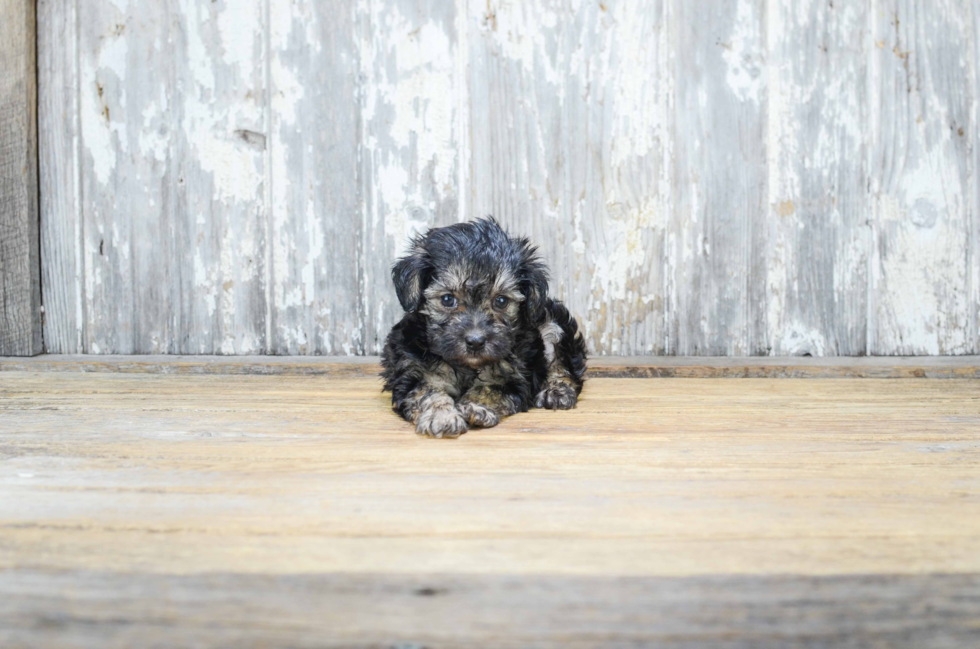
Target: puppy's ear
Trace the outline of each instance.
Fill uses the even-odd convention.
[[[523,305],[528,323],[535,326],[539,325],[546,317],[545,308],[548,291],[548,275],[544,265],[537,256],[537,251],[535,247],[531,246],[527,239],[520,240],[522,258],[519,273],[521,290],[525,297]]]
[[[413,245],[412,253],[398,260],[392,269],[392,277],[398,299],[403,309],[407,312],[414,312],[419,308],[429,273],[431,269],[429,260],[421,241],[417,239]]]

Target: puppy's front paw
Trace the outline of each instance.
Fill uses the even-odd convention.
[[[478,403],[470,402],[460,402],[457,406],[463,417],[467,419],[470,425],[480,427],[491,427],[495,426],[499,423],[500,419],[499,415],[491,409]]]
[[[573,386],[567,383],[560,381],[556,381],[547,384],[545,388],[537,395],[535,403],[536,407],[555,410],[562,409],[570,409],[574,408],[577,402],[577,395]]]
[[[450,405],[439,405],[421,411],[416,420],[416,431],[418,435],[437,438],[455,438],[467,431],[468,427],[465,419],[455,407]]]

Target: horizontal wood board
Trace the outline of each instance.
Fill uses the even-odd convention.
[[[528,412],[454,441],[421,439],[390,411],[375,378],[323,376],[189,376],[17,371],[0,374],[0,635],[4,647],[229,645],[356,646],[774,647],[801,644],[817,647],[959,647],[976,645],[980,631],[980,441],[980,381],[594,379],[574,412]]]
[[[587,376],[593,378],[875,378],[883,379],[916,378],[980,378],[980,356],[939,357],[863,357],[859,358],[775,357],[738,358],[724,357],[622,357],[607,356],[590,358]],[[375,356],[325,356],[309,357],[158,355],[141,356],[87,355],[43,355],[32,359],[0,357],[0,371],[110,372],[157,374],[301,375],[378,376],[381,370],[380,359]]]

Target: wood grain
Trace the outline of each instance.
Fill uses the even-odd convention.
[[[376,378],[209,376],[7,372],[0,374],[0,485],[0,641],[4,646],[86,644],[122,647],[139,635],[145,644],[273,644],[355,646],[416,642],[428,645],[581,646],[780,646],[809,638],[813,646],[972,646],[978,634],[980,502],[979,381],[593,380],[575,411],[526,413],[453,442],[420,439],[392,413]]]
[[[77,277],[84,298],[81,352],[101,353],[112,349],[123,353],[172,351],[168,343],[173,326],[168,317],[176,313],[180,303],[173,300],[169,255],[176,247],[174,227],[175,210],[170,189],[179,182],[169,152],[170,116],[177,111],[171,104],[174,61],[165,6],[159,3],[142,3],[123,6],[107,1],[80,3],[77,41],[78,91],[78,163],[80,167],[80,226],[53,236],[80,236],[81,273]],[[66,219],[56,216],[46,234],[65,225]],[[58,48],[74,45],[73,39],[48,43]],[[61,264],[62,278],[74,271],[66,261]],[[66,248],[57,241],[45,248],[50,252]],[[49,163],[59,150],[46,152]],[[60,55],[57,51],[45,53],[45,59]],[[59,177],[69,171],[51,170]],[[63,165],[74,164],[74,158],[67,158]],[[65,337],[69,328],[62,325]]]
[[[36,18],[34,1],[26,0],[4,0],[0,5],[0,14],[3,18],[0,28],[0,354],[30,356],[42,352],[41,278],[40,273],[38,220],[37,119]]]
[[[275,354],[314,354],[363,353],[360,240],[362,223],[358,160],[362,126],[358,80],[360,72],[353,1],[326,2],[273,0],[269,3],[270,29],[271,136],[269,143],[272,218],[268,234],[271,247],[268,351]]]
[[[47,353],[82,353],[86,319],[84,293],[84,252],[82,231],[79,155],[80,134],[77,1],[37,0],[37,15],[39,153],[40,193],[40,237],[44,311],[44,348]]]
[[[980,351],[980,182],[974,177],[972,184],[972,215],[970,233],[971,241],[968,249],[970,273],[969,278],[969,298],[973,306],[971,319],[968,315],[968,339],[973,342],[974,348]],[[974,83],[974,96],[980,98],[980,6],[973,2],[973,42],[974,50],[972,71]],[[973,119],[972,126],[975,139],[980,136],[980,100],[973,103]],[[980,170],[980,147],[975,145],[971,147],[972,153],[972,162],[974,170]]]
[[[713,3],[710,10],[685,0],[674,0],[671,9],[672,49],[685,55],[674,57],[676,106],[674,126],[675,204],[669,227],[669,353],[681,355],[764,355],[770,352],[764,305],[767,293],[765,256],[767,200],[766,127],[767,89],[765,58],[766,3],[759,0],[729,0]]]
[[[179,286],[173,296],[180,299],[179,318],[169,352],[237,354],[263,353],[271,349],[267,341],[269,228],[271,171],[268,155],[269,125],[271,118],[268,43],[269,14],[265,3],[236,0],[219,3],[202,3],[182,0],[174,10],[169,34],[179,55],[164,55],[163,66],[171,65],[174,135],[169,141],[176,183],[174,194],[175,242],[169,273],[177,282],[163,280],[162,286]],[[138,352],[150,353],[144,345]]]
[[[867,348],[867,272],[870,242],[866,125],[868,117],[868,2],[830,3],[820,0],[784,0],[767,5],[768,73],[768,198],[766,227],[766,320],[769,351],[777,355],[851,356],[863,354]]]
[[[95,646],[104,647],[159,646],[420,647],[637,647],[753,649],[801,644],[820,649],[868,647],[959,649],[977,644],[976,611],[980,604],[980,578],[976,575],[777,577],[715,576],[686,578],[487,575],[410,575],[346,574],[273,576],[232,574],[182,575],[129,575],[109,572],[53,573],[19,570],[5,572],[0,580],[0,640],[7,646]]]
[[[459,163],[458,152],[459,130],[456,96],[462,83],[457,66],[457,4],[433,0],[376,0],[357,4],[356,23],[360,58],[362,138],[359,151],[363,215],[359,256],[361,261],[360,284],[362,310],[356,353],[378,353],[391,326],[403,315],[391,284],[390,269],[395,260],[408,251],[411,237],[431,227],[457,221]]]
[[[880,0],[872,13],[874,46],[872,59],[872,185],[874,196],[873,242],[870,278],[874,300],[871,309],[869,352],[876,354],[959,354],[976,352],[975,327],[970,287],[976,251],[970,251],[974,219],[971,187],[977,182],[972,152],[977,136],[971,111],[977,99],[975,86],[971,84],[973,59],[963,54],[971,51],[974,35],[970,21],[965,20],[970,2],[950,0],[922,5],[904,0]]]
[[[513,231],[532,237],[548,261],[553,274],[552,289],[581,318],[590,347],[617,355],[665,352],[665,241],[671,195],[669,173],[671,77],[667,61],[669,51],[664,2],[653,0],[641,2],[580,3],[573,8],[552,2],[470,4],[467,18],[470,68],[469,124],[471,161],[465,213],[475,216],[492,213]]]

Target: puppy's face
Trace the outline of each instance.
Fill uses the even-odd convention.
[[[504,359],[510,354],[520,327],[534,326],[543,316],[543,301],[547,293],[547,276],[532,247],[526,239],[512,239],[491,218],[432,230],[414,240],[412,253],[398,261],[391,272],[399,300],[405,311],[418,314],[425,320],[428,350],[448,361],[475,368]]]
[[[467,365],[474,368],[504,359],[510,352],[515,338],[515,329],[518,325],[521,306],[525,299],[511,270],[505,267],[485,268],[486,264],[475,265],[462,260],[437,273],[424,291],[425,301],[421,311],[427,319],[430,350],[447,360]]]

